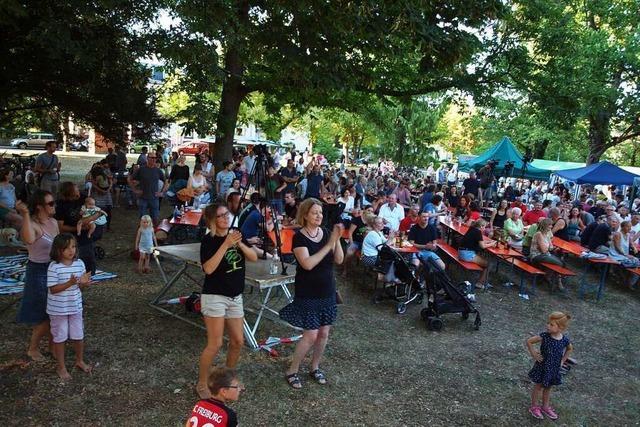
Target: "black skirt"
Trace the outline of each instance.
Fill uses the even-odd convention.
[[[307,330],[316,330],[323,326],[332,325],[335,323],[337,316],[337,308],[335,296],[328,298],[307,298],[295,297],[293,302],[284,307],[279,313],[280,318],[291,325]]]

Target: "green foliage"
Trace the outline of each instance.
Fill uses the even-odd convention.
[[[254,92],[247,97],[241,105],[238,117],[238,122],[245,125],[253,123],[261,130],[265,133],[268,140],[276,141],[280,141],[281,132],[294,121],[301,116],[301,112],[288,105],[282,105],[272,97],[268,97],[260,92]]]
[[[78,121],[94,125],[104,134],[121,139],[124,124],[130,123],[147,125],[155,120],[153,105],[149,103],[150,93],[147,87],[150,72],[138,62],[140,57],[146,56],[148,47],[142,37],[128,30],[135,24],[152,18],[156,6],[154,2],[102,1],[87,2],[76,0],[61,2],[50,2],[39,0],[28,0],[23,2],[9,1],[3,3],[0,19],[0,33],[2,37],[0,56],[5,66],[0,67],[0,118],[5,125],[20,127],[22,110],[55,110],[54,114],[71,115]]]
[[[524,0],[514,2],[513,12],[501,25],[501,37],[508,38],[519,48],[513,50],[509,61],[501,64],[510,87],[523,96],[526,104],[534,110],[527,116],[540,116],[536,121],[552,132],[561,129],[572,133],[577,130],[582,132],[582,147],[586,148],[588,139],[588,162],[597,161],[607,149],[627,140],[636,140],[640,134],[640,110],[638,78],[640,74],[640,45],[638,36],[640,0],[592,0],[588,2],[573,0]],[[505,97],[509,99],[511,94],[504,92]]]
[[[426,3],[421,0],[352,2],[309,0],[266,2],[252,2],[244,0],[222,0],[205,5],[199,0],[185,0],[178,2],[167,2],[172,14],[180,20],[160,38],[168,40],[160,54],[170,65],[185,72],[184,88],[192,99],[194,110],[188,117],[200,119],[199,125],[213,124],[212,114],[216,114],[216,151],[223,157],[230,153],[232,137],[241,103],[252,91],[265,94],[265,105],[274,105],[271,114],[286,104],[303,111],[312,106],[340,107],[351,112],[359,93],[371,93],[380,96],[407,96],[435,92],[454,87],[468,87],[484,75],[485,68],[476,68],[477,73],[471,73],[468,66],[484,46],[476,31],[503,12],[503,4],[498,0],[444,0]],[[195,93],[221,93],[218,111],[196,102]],[[277,119],[275,124],[263,122],[264,129],[276,129],[283,120]],[[213,127],[199,131],[209,133]]]
[[[587,149],[584,138],[584,130],[577,124],[568,129],[561,128],[555,121],[546,120],[546,116],[525,103],[511,100],[497,99],[492,109],[480,108],[470,118],[473,138],[478,142],[473,153],[480,153],[497,142],[504,136],[509,136],[516,146],[524,154],[529,148],[536,158],[555,160],[575,161],[575,159],[586,159]]]

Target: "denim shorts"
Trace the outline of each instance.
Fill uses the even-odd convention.
[[[429,250],[421,250],[417,255],[418,257],[421,261],[426,263],[430,260],[439,261],[440,257],[434,252]]]
[[[459,259],[462,261],[466,262],[470,262],[475,258],[476,254],[476,252],[471,250],[459,250],[458,255],[459,253]]]

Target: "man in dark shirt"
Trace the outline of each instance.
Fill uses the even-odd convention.
[[[128,162],[127,159],[126,154],[123,150],[122,146],[118,144],[115,149],[116,159],[116,172],[122,173],[126,171],[126,167]]]
[[[589,240],[588,246],[590,250],[598,253],[609,254],[609,247],[612,230],[616,230],[619,224],[619,220],[616,216],[612,216],[607,219],[607,221],[600,224],[594,229]]]
[[[98,213],[84,219],[81,214],[81,209],[84,203],[84,198],[81,197],[77,185],[71,182],[63,182],[61,185],[60,197],[56,204],[56,208],[55,219],[57,220],[60,232],[65,232],[77,235],[77,222],[82,222],[86,225],[77,239],[77,246],[78,256],[85,264],[86,271],[95,274],[96,266],[93,239],[88,236],[88,224],[92,221],[94,221],[102,214]]]
[[[589,243],[589,241],[593,233],[593,232],[598,225],[604,222],[604,216],[600,216],[597,220],[592,222],[585,227],[581,234],[581,238],[580,243],[582,246],[587,247]]]
[[[151,153],[147,155],[147,164],[142,166],[133,173],[132,180],[135,184],[139,184],[141,189],[141,193],[138,198],[139,216],[141,217],[149,211],[155,227],[159,222],[159,197],[166,191],[167,183],[163,172],[160,168],[156,167],[156,153]],[[162,188],[160,188],[160,182],[162,182]]]
[[[593,218],[598,218],[606,213],[605,208],[606,202],[601,200],[598,200],[595,206],[590,209],[589,210],[589,214],[590,213],[595,217]]]
[[[111,172],[115,174],[117,170],[116,168],[117,156],[114,152],[114,149],[111,147],[108,148],[108,153],[105,159]]]
[[[296,222],[297,211],[298,207],[298,203],[295,197],[295,190],[293,191],[286,191],[284,197],[284,202],[285,220],[284,224],[287,225],[295,224]]]
[[[479,181],[476,177],[475,171],[471,171],[468,178],[463,181],[463,195],[472,194],[477,200],[478,196],[479,185],[480,185]]]
[[[439,268],[443,270],[445,269],[445,264],[436,253],[437,249],[436,241],[438,238],[438,229],[433,225],[429,224],[429,216],[427,212],[421,212],[418,222],[411,227],[408,238],[411,243],[420,251],[414,261],[414,265],[419,265],[418,259],[424,263],[426,263],[430,260],[434,261]]]
[[[305,198],[309,198],[311,197],[319,199],[322,191],[323,176],[320,170],[320,166],[318,165],[312,160],[307,169],[308,173],[307,178],[307,188]]]
[[[298,180],[298,174],[295,167],[294,161],[290,158],[287,162],[287,166],[282,168],[279,173],[281,177],[286,183],[285,192],[291,191],[295,191],[295,186]]]

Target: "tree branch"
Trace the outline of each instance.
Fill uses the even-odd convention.
[[[21,111],[47,108],[55,106],[55,104],[49,103],[47,104],[34,104],[26,106],[14,107],[0,110],[0,114],[5,114],[13,112]]]

